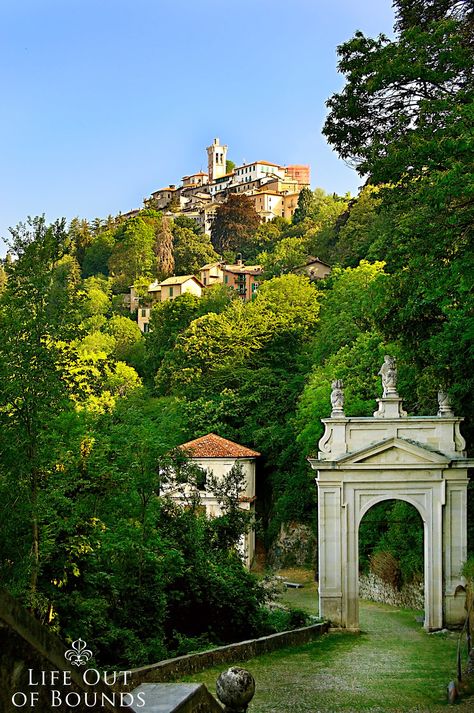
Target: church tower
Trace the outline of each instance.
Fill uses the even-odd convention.
[[[219,138],[215,138],[211,146],[207,147],[208,161],[208,167],[209,183],[225,175],[226,173],[226,166],[227,146],[221,146],[220,143]]]

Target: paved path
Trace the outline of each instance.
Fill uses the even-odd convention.
[[[416,619],[414,612],[401,611],[384,605],[366,603],[361,608],[361,635],[334,632],[308,645],[255,658],[242,665],[253,673],[257,684],[257,691],[248,713],[354,713],[361,711],[368,713],[442,713],[463,713],[474,712],[474,699],[451,708],[446,705],[446,685],[455,676],[456,662],[457,634],[426,634]],[[214,669],[194,678],[206,683],[212,691],[219,669]]]

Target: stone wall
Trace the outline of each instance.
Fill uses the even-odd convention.
[[[404,585],[399,591],[372,573],[359,576],[359,595],[361,598],[405,608],[416,609],[424,609],[424,589],[423,582]]]
[[[315,564],[317,556],[317,545],[315,535],[311,528],[307,525],[295,522],[291,522],[282,524],[279,535],[269,549],[267,556],[267,562],[273,569],[279,569],[287,567],[313,565]]]
[[[328,631],[329,624],[325,622],[302,628],[220,647],[206,651],[165,660],[152,665],[131,670],[131,675],[134,685],[150,682],[165,682],[193,674],[223,663],[234,663],[247,660],[259,655],[282,648],[301,645],[309,642]],[[122,690],[128,690],[128,686],[121,686],[119,679],[116,686]]]

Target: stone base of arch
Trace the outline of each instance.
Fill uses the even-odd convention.
[[[361,519],[372,506],[385,500],[399,499],[412,504],[420,514],[424,528],[425,629],[432,630],[463,624],[466,615],[464,585],[461,569],[467,555],[467,467],[473,463],[467,460],[463,449],[465,445],[459,430],[461,419],[453,417],[407,417],[401,408],[400,399],[382,398],[378,414],[372,418],[333,418],[324,420],[325,433],[319,444],[320,451],[317,459],[308,459],[317,472],[319,531],[318,546],[320,615],[328,619],[335,625],[355,630],[359,628],[358,572],[358,535]]]

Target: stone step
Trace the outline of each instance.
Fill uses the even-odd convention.
[[[195,683],[144,683],[132,691],[134,702],[128,709],[137,713],[204,713],[222,713],[222,708],[203,684]]]

